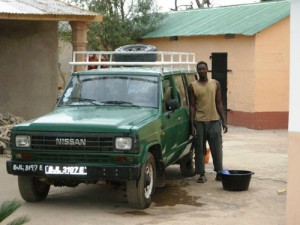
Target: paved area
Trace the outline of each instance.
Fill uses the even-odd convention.
[[[67,224],[81,225],[94,224],[119,224],[125,225],[144,224],[175,224],[231,225],[235,224],[242,225],[285,225],[285,212],[287,177],[287,168],[288,134],[287,130],[272,130],[260,131],[237,127],[229,126],[229,132],[224,135],[224,169],[233,169],[249,170],[255,173],[250,182],[249,190],[240,192],[223,191],[222,182],[215,182],[211,158],[206,166],[208,182],[204,184],[195,183],[198,177],[187,178],[181,177],[178,165],[174,165],[167,169],[167,184],[165,188],[158,189],[153,198],[153,203],[147,210],[135,210],[128,207],[125,196],[124,188],[106,185],[81,185],[76,188],[51,188],[48,198],[43,202],[35,204],[23,202],[18,192],[17,181],[16,177],[7,174],[5,168],[6,157],[0,157],[0,177],[1,181],[0,192],[0,203],[8,199],[17,198],[24,203],[14,216],[27,214],[32,218],[28,224],[60,225]]]

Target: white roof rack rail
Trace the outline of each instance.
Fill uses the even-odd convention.
[[[119,66],[136,66],[157,67],[161,68],[163,72],[164,68],[175,69],[185,69],[189,71],[194,71],[196,63],[195,60],[195,53],[181,52],[154,51],[142,51],[130,52],[126,51],[122,52],[108,51],[73,51],[73,58],[69,65],[72,65],[72,72],[74,72],[76,67],[76,71],[82,70],[80,71],[88,70],[88,67],[103,68]]]

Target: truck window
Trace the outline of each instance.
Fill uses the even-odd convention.
[[[169,79],[165,79],[163,82],[163,91],[164,109],[165,112],[168,111],[166,105],[167,101],[175,97],[173,97],[172,89],[171,80]]]
[[[175,78],[176,89],[178,96],[180,105],[183,107],[187,106],[188,105],[187,100],[187,91],[184,84],[183,76],[181,75],[177,75],[173,78]]]

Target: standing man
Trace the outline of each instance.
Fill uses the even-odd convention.
[[[199,79],[191,83],[189,87],[190,109],[191,133],[194,137],[196,173],[200,175],[197,182],[204,183],[207,181],[205,174],[205,166],[204,157],[206,153],[206,141],[208,141],[213,159],[214,169],[217,174],[215,180],[220,181],[220,176],[217,172],[223,169],[222,134],[222,128],[225,134],[228,130],[222,106],[220,85],[218,81],[214,79],[209,79],[207,76],[208,68],[206,62],[200,61],[196,67]]]

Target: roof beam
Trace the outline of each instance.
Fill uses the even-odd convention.
[[[102,22],[103,20],[103,16],[99,15],[83,15],[85,16],[79,15],[48,15],[42,14],[38,15],[34,14],[17,14],[5,13],[1,13],[0,15],[0,19],[11,20],[22,20],[41,21],[89,21]]]

